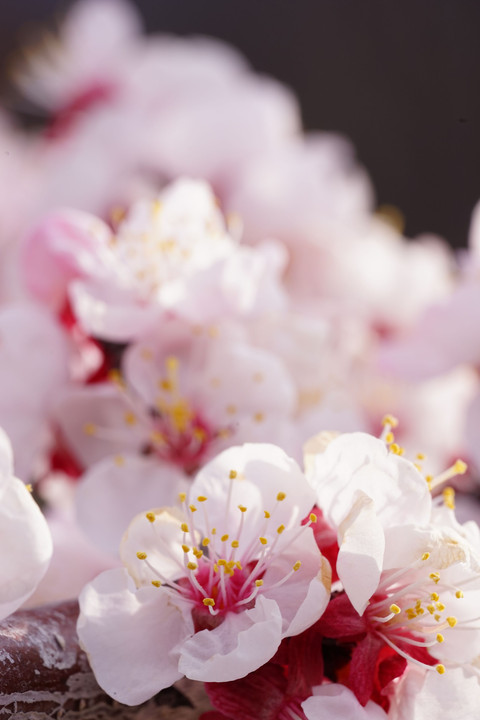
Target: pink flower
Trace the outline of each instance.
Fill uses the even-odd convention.
[[[106,572],[85,588],[80,598],[81,610],[78,631],[100,685],[113,697],[128,704],[138,704],[183,675],[193,679],[220,682],[240,678],[267,662],[275,653],[282,638],[299,634],[321,616],[329,599],[329,567],[317,548],[311,528],[300,523],[310,510],[314,496],[295,462],[273,445],[248,445],[225,451],[198,473],[188,496],[182,494],[182,509],[160,508],[135,517],[124,537],[120,552],[126,569]]]

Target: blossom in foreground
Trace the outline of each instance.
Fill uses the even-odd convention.
[[[304,524],[315,496],[295,462],[276,446],[259,444],[228,449],[203,468],[195,478],[188,498],[182,495],[182,508],[162,508],[137,515],[123,538],[120,552],[125,568],[104,573],[82,591],[78,634],[100,685],[115,698],[127,704],[139,703],[184,675],[195,680],[219,682],[235,680],[262,666],[275,654],[282,638],[297,635],[318,620],[327,605],[330,590],[329,567],[318,549],[310,526],[316,519],[314,515]]]
[[[0,620],[12,613],[29,598],[44,575],[48,567],[52,552],[52,543],[50,533],[45,518],[24,483],[13,476],[12,457],[12,450],[7,436],[0,430],[0,564],[2,575],[0,590]]]
[[[340,684],[328,684],[314,688],[313,696],[309,698],[301,705],[307,720],[349,720],[387,720],[387,715],[383,709],[371,700],[363,707],[348,688]]]

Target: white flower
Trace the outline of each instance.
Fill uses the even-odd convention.
[[[368,702],[365,707],[360,704],[351,690],[340,684],[333,683],[320,686],[313,689],[313,695],[302,703],[302,708],[308,720],[387,720],[387,715],[381,707],[372,701]]]
[[[302,525],[315,497],[295,462],[273,445],[247,445],[225,451],[197,474],[188,499],[182,495],[182,509],[162,508],[136,516],[122,541],[121,556],[126,569],[106,572],[83,590],[78,631],[100,685],[113,697],[128,704],[139,703],[183,675],[201,681],[230,681],[244,676],[270,660],[284,637],[299,634],[321,617],[329,598],[329,567],[317,548],[310,526],[315,517]]]

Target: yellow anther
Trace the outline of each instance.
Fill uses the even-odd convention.
[[[202,601],[204,605],[208,607],[213,607],[215,604],[215,600],[212,598],[207,598],[203,598],[203,600]]]
[[[391,604],[389,609],[391,610],[389,611],[395,614],[399,614],[401,612],[401,608],[397,605],[395,604]]]
[[[197,548],[193,548],[192,552],[197,559],[201,558],[203,555],[203,551]]]
[[[235,549],[239,547],[239,542],[236,540],[234,540],[233,542],[232,540],[231,547]]]
[[[222,542],[226,542],[229,538],[229,535],[227,534],[223,534],[225,535],[222,535],[220,539],[221,539]]]
[[[84,432],[87,436],[91,436],[95,435],[97,429],[95,424],[93,423],[86,423],[83,427]]]
[[[312,523],[316,523],[317,521],[317,515],[315,513],[311,513],[309,517],[310,522]]]
[[[207,537],[204,537],[202,541],[202,545],[205,547],[209,545],[210,541],[211,540]]]
[[[418,463],[414,463],[414,467],[420,472],[422,471],[422,466]]]
[[[238,561],[236,561],[235,564],[236,568],[240,570],[242,570],[243,569],[241,563]]]
[[[243,513],[247,511],[247,507],[242,505],[238,505],[238,509]]]
[[[171,392],[174,388],[172,381],[169,379],[162,379],[158,381],[158,385],[159,389],[163,390],[166,392]]]
[[[259,579],[255,581],[256,588],[257,587],[261,587],[263,584],[263,580],[261,579]]]
[[[31,483],[29,483],[25,485],[27,491],[31,493],[33,492],[33,487]]]
[[[185,502],[186,498],[186,493],[184,492],[180,492],[179,495],[179,499],[181,503]]]
[[[145,560],[147,557],[147,553],[139,551],[139,552],[136,553],[137,558],[140,560]]]
[[[442,664],[438,664],[436,667],[437,672],[440,674],[444,674],[445,672],[445,666]]]
[[[429,486],[433,483],[434,477],[431,475],[427,475],[425,478],[426,481]]]
[[[439,600],[439,596],[438,593],[434,592],[432,593],[431,594],[431,600],[435,602]]]
[[[266,545],[268,541],[267,540],[265,537],[260,537],[259,540],[262,545]]]
[[[226,409],[227,414],[232,415],[234,415],[237,411],[237,409],[235,405],[231,404],[227,406]]]
[[[429,552],[425,552],[421,557],[421,560],[424,561],[428,560],[430,558],[430,554]]]
[[[453,469],[456,474],[465,474],[467,471],[468,467],[466,463],[460,459],[457,459],[453,466]]]
[[[212,527],[211,534],[213,535],[217,534],[215,533],[217,532],[215,526],[213,529]]]
[[[204,429],[199,427],[195,427],[193,430],[193,437],[200,442],[204,442],[207,438],[207,434],[205,430]]]
[[[159,588],[161,586],[161,582],[158,580],[152,580],[151,583],[153,586]]]
[[[155,514],[152,512],[147,512],[146,515],[147,520],[152,523],[155,521]]]
[[[114,460],[115,464],[119,467],[123,466],[125,463],[125,458],[121,455],[116,455],[114,458]]]
[[[198,496],[197,499],[198,502],[205,502],[207,499],[207,497],[205,496]]]
[[[191,504],[189,506],[189,510],[193,513],[197,511],[197,507],[195,505]]]
[[[440,643],[444,642],[444,636],[440,633],[439,632],[436,636],[436,639],[438,643]]]
[[[424,460],[425,459],[425,455],[422,453],[417,453],[416,458],[416,459],[420,460]]]
[[[229,479],[236,479],[237,475],[237,471],[232,469],[229,473]]]
[[[395,454],[399,455],[401,454],[401,450],[400,446],[396,443],[392,443],[390,446],[390,451]]]
[[[443,490],[442,494],[444,503],[444,504],[448,509],[455,510],[455,493],[454,488],[448,487]]]
[[[419,615],[423,615],[425,611],[424,610],[422,607],[420,607],[416,609],[416,614]]]
[[[390,444],[394,442],[394,435],[390,430],[385,436],[385,442],[388,444]]]
[[[435,572],[431,573],[430,573],[429,577],[433,582],[437,584],[439,582],[440,578],[440,577],[439,573]]]
[[[445,609],[445,605],[443,603],[439,602],[437,602],[436,605],[437,610],[441,612],[443,612]]]
[[[221,559],[218,560],[218,565],[222,567],[222,566],[226,566],[227,562],[226,560],[221,558]]]
[[[111,382],[120,386],[124,386],[124,381],[121,372],[117,369],[111,369],[108,374],[108,377]]]
[[[255,422],[261,423],[264,419],[264,415],[262,412],[258,412],[254,414],[253,418]]]
[[[457,599],[460,599],[464,597],[464,593],[461,590],[457,590],[459,591],[456,591],[455,595]]]
[[[198,566],[197,565],[197,564],[191,561],[187,563],[187,568],[192,571],[196,570]]]
[[[409,620],[410,619],[414,619],[416,616],[416,614],[413,608],[408,608],[405,612]]]
[[[452,628],[457,624],[457,618],[453,616],[449,616],[451,617],[447,617],[446,620],[449,626]]]
[[[170,372],[174,373],[178,370],[179,362],[178,358],[174,356],[170,356],[166,358],[165,365],[168,372]]]
[[[279,535],[283,533],[285,529],[285,526],[282,524],[278,526],[277,531],[277,532]]]
[[[129,411],[124,414],[124,419],[125,423],[129,425],[133,425],[137,423],[137,419],[134,413],[130,411]]]
[[[182,544],[182,549],[184,553],[188,553],[189,552],[191,548],[187,545],[186,544]]]
[[[438,622],[440,622],[441,618],[441,615],[439,614],[434,614],[434,619]]]
[[[382,425],[384,426],[389,425],[393,428],[397,427],[398,425],[398,419],[394,416],[390,414],[388,414],[383,417],[382,421]]]
[[[301,561],[296,561],[294,565],[293,564],[293,569],[295,572],[299,570],[301,566]]]
[[[283,501],[286,497],[286,493],[283,492],[279,492],[276,497],[277,501]]]
[[[264,511],[264,516],[267,520],[268,519],[272,516],[271,515],[268,511]]]
[[[181,526],[181,530],[186,533],[190,532],[189,531],[189,528],[187,523],[182,523]]]
[[[426,607],[429,613],[433,615],[435,611],[435,606],[431,604],[428,604]]]

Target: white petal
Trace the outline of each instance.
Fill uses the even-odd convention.
[[[370,700],[364,708],[359,702],[351,690],[341,684],[333,683],[319,686],[313,689],[314,695],[302,703],[302,707],[308,720],[387,720],[387,713],[379,706]]]
[[[79,599],[81,611],[77,627],[80,643],[87,653],[98,683],[109,695],[120,702],[130,705],[139,704],[170,685],[181,677],[178,667],[178,654],[175,647],[187,633],[180,610],[170,603],[169,595],[160,588],[146,587],[136,592],[132,581],[124,569],[114,569],[101,574],[82,591]]]
[[[24,484],[16,478],[11,478],[3,487],[0,497],[0,570],[1,574],[0,593],[0,620],[15,611],[33,592],[46,571],[52,554],[52,541],[46,520]]]
[[[385,538],[383,529],[378,519],[374,502],[364,493],[357,491],[356,498],[351,511],[339,527],[339,552],[337,560],[337,573],[352,604],[359,614],[363,614],[369,599],[375,591],[378,585],[382,568],[385,545]]]
[[[240,678],[260,667],[273,657],[280,643],[282,619],[276,602],[260,596],[257,599],[255,608],[238,613],[229,613],[222,624],[213,630],[205,630],[196,633],[182,645],[179,668],[188,678],[201,681],[226,682]]]
[[[78,521],[91,540],[107,551],[116,554],[123,534],[131,520],[136,514],[154,507],[169,506],[175,504],[179,492],[184,489],[186,482],[183,473],[174,467],[153,459],[132,455],[125,455],[105,459],[90,468],[79,483],[76,497]]]

